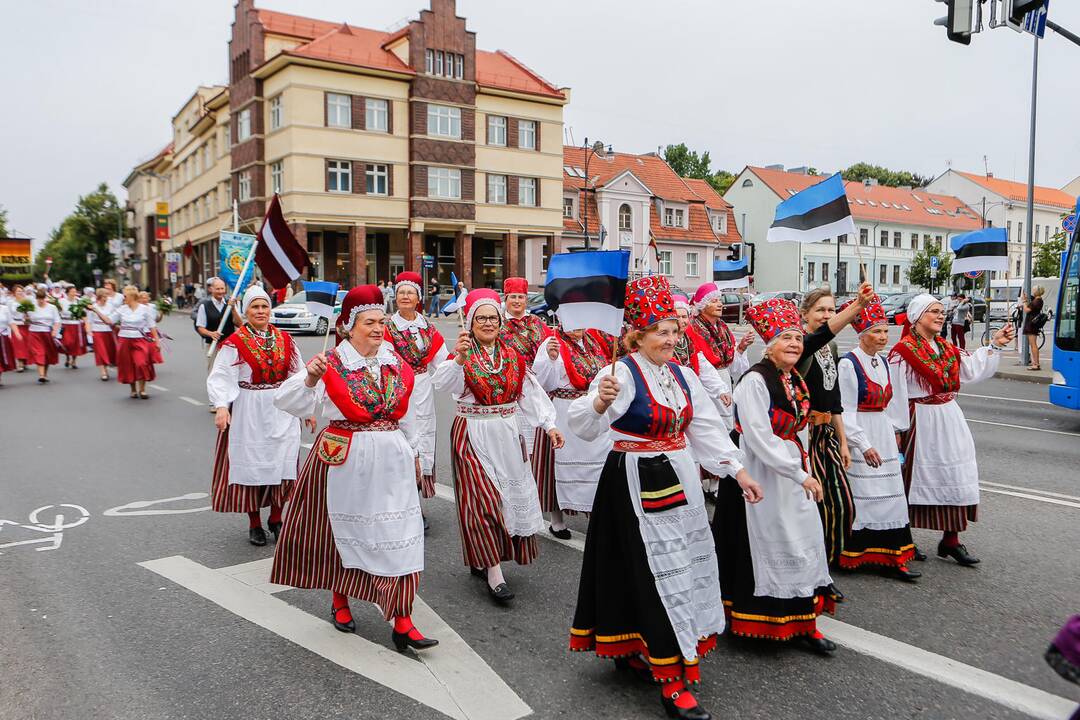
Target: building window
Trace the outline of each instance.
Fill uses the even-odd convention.
[[[488,174],[487,177],[487,202],[495,204],[505,204],[507,201],[507,177],[504,175]]]
[[[698,252],[686,252],[685,273],[687,277],[698,277]]]
[[[829,263],[825,262],[821,262],[821,279],[823,283],[828,282],[829,276]]]
[[[269,125],[271,130],[275,130],[281,128],[283,124],[283,118],[282,97],[279,95],[270,99],[269,104]]]
[[[1038,243],[1040,239],[1039,237],[1040,233],[1040,225],[1035,223],[1035,230],[1033,240],[1034,243]]]
[[[864,228],[860,228],[859,233],[859,244],[864,246],[868,245],[868,237],[869,233],[868,229]]]
[[[727,234],[727,214],[717,214],[713,216],[713,223],[714,229],[718,234],[725,235]]]
[[[1021,275],[1021,261],[1019,258],[1016,260],[1015,267],[1015,274],[1017,277]]]
[[[249,170],[240,173],[238,180],[238,201],[244,201],[251,199],[251,178]]]
[[[658,268],[659,273],[666,276],[671,276],[672,272],[672,255],[671,251],[659,251],[658,254],[659,259]]]
[[[822,239],[821,242],[826,243],[831,243],[832,239],[831,237],[826,237]]]
[[[563,218],[573,219],[575,217],[574,208],[574,199],[571,197],[563,197]]]
[[[881,247],[888,247],[888,231],[882,230],[880,233],[880,243],[879,243]]]
[[[808,261],[807,266],[807,280],[808,284],[812,284],[816,282],[815,271],[816,263],[812,261]]]
[[[898,231],[893,233],[893,248],[901,248],[902,244],[902,233]]]
[[[753,187],[753,182],[748,178],[747,180],[746,178],[742,184],[743,189],[744,188],[748,188]]]
[[[943,247],[943,237],[940,235],[936,235],[935,238],[936,245],[939,250]]]
[[[238,142],[241,142],[249,138],[251,134],[251,128],[250,107],[241,111],[238,116],[237,127],[237,132]]]
[[[841,244],[847,244],[848,240],[847,238],[847,234],[842,234],[838,236],[838,242]]]
[[[278,161],[271,164],[271,188],[273,193],[281,194],[283,185],[283,161]]]
[[[328,160],[328,190],[332,192],[347,193],[352,191],[352,162],[343,160]]]
[[[194,224],[198,224],[202,222],[202,207],[201,198],[196,198],[193,209],[194,219]]]
[[[428,48],[425,52],[425,72],[428,74],[433,74],[434,70],[434,50]]]
[[[893,285],[897,286],[900,285],[900,279],[901,267],[898,265],[893,265]]]
[[[389,195],[389,167],[384,164],[368,164],[366,167],[366,193],[373,195]]]
[[[388,101],[383,99],[377,99],[367,98],[365,101],[365,128],[368,130],[385,132],[388,131]]]
[[[487,143],[490,145],[506,147],[507,142],[507,118],[502,116],[489,116],[487,118]]]
[[[536,148],[536,125],[534,121],[528,120],[519,120],[518,125],[518,147],[522,149],[527,149],[532,150]]]
[[[683,227],[684,210],[680,208],[665,208],[664,213],[664,225],[672,227]]]
[[[461,134],[461,108],[429,104],[427,112],[427,134],[433,136],[447,137],[460,140]]]
[[[620,231],[628,232],[632,231],[632,211],[629,205],[624,203],[620,207],[618,213],[618,226]]]
[[[1018,221],[1017,242],[1024,242],[1023,225],[1023,221],[1019,222]]]
[[[884,286],[887,282],[887,269],[888,269],[886,265],[881,265],[879,269],[879,284]]]
[[[327,111],[327,126],[331,127],[346,128],[352,128],[351,107],[352,103],[349,95],[329,93],[326,95]]]
[[[518,204],[522,206],[537,206],[537,180],[534,178],[519,178]]]
[[[1012,222],[1010,219],[1007,223],[1007,242],[1013,242],[1012,229]]]
[[[911,242],[911,250],[918,250],[919,246],[919,233],[912,233],[910,238]]]
[[[441,199],[459,200],[461,196],[461,171],[457,169],[434,167],[428,167],[428,196]]]

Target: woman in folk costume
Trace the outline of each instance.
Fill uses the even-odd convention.
[[[387,338],[397,353],[408,363],[414,374],[414,384],[408,411],[415,425],[418,438],[421,473],[420,490],[422,497],[429,498],[435,496],[436,412],[431,380],[433,368],[448,355],[442,335],[421,313],[423,280],[419,274],[412,272],[401,272],[396,279],[394,295],[398,310],[387,321]]]
[[[424,637],[411,621],[411,612],[424,561],[424,532],[416,484],[419,471],[415,430],[407,411],[415,377],[410,367],[385,341],[385,317],[383,295],[375,285],[362,285],[347,292],[336,327],[345,338],[331,351],[315,356],[304,371],[291,376],[275,393],[274,406],[292,415],[306,418],[318,413],[331,422],[318,436],[291,494],[289,511],[276,547],[270,581],[286,585],[332,591],[332,622],[341,632],[353,632],[355,627],[348,601],[349,596],[379,605],[385,619],[393,623],[392,640],[397,650],[432,648],[438,641]]]
[[[107,293],[103,288],[98,288],[95,293],[95,298],[92,308],[88,308],[86,319],[89,330],[93,339],[93,347],[95,363],[100,372],[100,379],[108,382],[108,367],[116,365],[116,339],[108,321],[102,318],[110,313],[111,309]]]
[[[883,566],[900,579],[911,581],[921,576],[920,572],[908,569],[907,564],[915,555],[897,445],[896,432],[907,427],[907,409],[894,402],[887,358],[882,352],[888,346],[889,323],[884,309],[876,297],[851,324],[859,337],[859,346],[841,358],[838,364],[838,378],[843,408],[842,418],[848,443],[852,451],[847,476],[855,506],[855,517],[851,533],[839,558],[839,567],[846,569],[855,569],[867,565]]]
[[[610,438],[605,434],[588,442],[567,431],[565,435],[565,445],[557,451],[553,448],[548,434],[538,429],[535,434],[535,444],[532,456],[532,467],[539,489],[541,510],[550,513],[549,531],[557,538],[570,539],[571,533],[566,527],[563,511],[574,513],[591,511],[597,483],[611,445]],[[600,342],[586,330],[559,330],[539,347],[532,365],[537,380],[550,397],[556,412],[556,426],[568,428],[568,412],[571,402],[585,394],[599,370],[610,363],[610,356],[606,356]]]
[[[45,288],[40,286],[36,291],[33,309],[25,314],[28,333],[28,363],[38,366],[38,383],[48,383],[48,368],[58,363],[58,347],[60,343],[61,327],[61,319],[57,307],[48,300]]]
[[[500,562],[510,560],[528,565],[538,554],[536,535],[544,524],[536,486],[518,425],[518,413],[525,414],[528,425],[538,427],[548,434],[554,449],[563,447],[563,434],[555,427],[555,408],[529,369],[527,360],[501,337],[502,310],[498,294],[488,288],[470,291],[465,300],[465,326],[455,344],[453,359],[444,360],[436,370],[432,381],[435,389],[453,394],[457,410],[451,431],[454,482],[464,558],[473,575],[486,579],[490,596],[502,605],[515,597],[504,578]]]
[[[12,328],[18,328],[21,332],[17,333],[13,332],[11,337],[12,347],[16,365],[15,372],[20,373],[25,371],[25,367],[29,360],[29,346],[28,325],[26,321],[26,312],[19,307],[26,308],[27,304],[33,305],[33,298],[27,294],[22,285],[16,285],[13,289],[12,296],[9,301],[9,305],[12,315]]]
[[[210,404],[215,408],[215,422],[218,432],[212,476],[212,509],[216,512],[247,513],[249,520],[249,543],[261,547],[267,543],[259,508],[270,506],[268,525],[276,540],[281,530],[283,508],[297,474],[297,462],[300,440],[300,425],[297,419],[274,407],[274,391],[289,377],[303,369],[302,357],[291,337],[270,324],[270,303],[268,294],[256,285],[246,289],[242,301],[242,311],[247,323],[222,342],[206,381]]]
[[[14,371],[17,366],[12,339],[17,336],[21,339],[22,332],[19,326],[15,324],[11,306],[5,302],[0,302],[0,373]]]
[[[77,358],[87,353],[88,345],[85,330],[84,316],[74,317],[71,306],[80,302],[78,290],[75,286],[69,286],[66,291],[65,296],[59,299],[61,322],[61,341],[65,356],[65,367],[72,369],[77,369]]]
[[[156,379],[156,372],[152,361],[151,346],[158,341],[153,308],[138,303],[138,289],[130,285],[123,288],[124,302],[108,313],[95,304],[88,309],[117,330],[117,354],[118,382],[130,385],[130,397],[145,399],[149,397],[145,391],[146,382]]]
[[[989,345],[968,355],[938,335],[945,320],[943,305],[930,294],[915,296],[908,304],[906,331],[889,355],[894,398],[899,410],[908,409],[909,425],[903,439],[904,473],[912,527],[943,531],[937,550],[938,557],[953,557],[960,565],[970,566],[979,562],[960,542],[959,533],[966,530],[968,521],[976,522],[979,499],[978,470],[974,441],[956,397],[962,384],[973,383],[992,377],[997,369],[1001,353],[1013,338],[1014,327],[1007,325],[995,333]]]
[[[747,504],[735,489],[722,483],[712,527],[720,563],[721,584],[731,629],[735,635],[785,641],[798,638],[818,654],[831,654],[837,646],[816,630],[816,617],[824,611],[833,612],[835,604],[827,588],[831,585],[821,521],[816,504],[821,498],[821,484],[812,474],[798,434],[807,424],[811,407],[807,387],[795,368],[804,348],[800,314],[792,302],[778,298],[748,308],[746,316],[766,344],[763,359],[744,374],[734,391],[740,445],[747,469],[762,486],[765,500],[755,505]]]
[[[152,301],[149,292],[141,291],[138,296],[139,303],[149,308],[153,312],[155,329],[163,317],[162,313]],[[159,335],[159,342],[153,343],[150,347],[151,362],[154,364],[163,364],[164,362]]]
[[[669,717],[705,719],[710,717],[685,686],[700,681],[699,658],[713,649],[725,626],[716,559],[696,463],[721,476],[734,476],[753,503],[760,499],[760,488],[741,465],[741,453],[733,445],[718,410],[695,374],[671,360],[679,331],[668,282],[661,276],[646,276],[627,284],[625,310],[631,329],[625,337],[629,355],[600,371],[586,395],[570,403],[569,429],[589,441],[609,434],[614,442],[597,487],[585,549],[570,642],[571,651],[593,651],[662,684],[662,704]]]
[[[527,312],[528,282],[524,277],[509,277],[504,280],[503,290],[505,314],[505,321],[500,332],[501,339],[514,349],[518,351],[530,366],[544,340],[552,336],[552,331],[541,318]],[[518,423],[521,434],[525,441],[527,453],[532,454],[536,427],[528,424],[525,414],[518,414]]]
[[[688,367],[698,376],[710,397],[714,399],[722,416],[727,407],[720,400],[722,394],[731,394],[731,385],[712,364],[706,342],[691,326],[691,311],[688,297],[678,294],[673,294],[673,302],[677,316],[680,333],[676,342],[672,359],[683,367]]]

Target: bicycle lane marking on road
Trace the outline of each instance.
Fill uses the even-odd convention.
[[[1032,488],[1011,485],[988,481],[980,481],[982,485],[988,485],[994,488],[1006,489],[1036,494],[1056,498],[1080,502],[1080,497],[1053,492]]]
[[[970,423],[975,423],[1030,431],[1075,437],[1080,437],[1080,433],[1040,428],[1028,426],[973,419],[967,418],[966,421]]]
[[[492,668],[419,597],[415,600],[413,618],[441,641],[438,649],[427,655],[417,654],[418,661],[354,634],[341,634],[328,622],[276,598],[273,594],[292,588],[256,581],[269,575],[272,558],[215,570],[178,556],[137,563],[231,612],[338,665],[457,720],[513,720],[529,715],[532,711]]]
[[[994,400],[999,400],[1009,402],[1020,402],[1033,404],[1052,405],[1049,401],[1018,398],[1013,398],[997,396],[989,396],[962,392],[957,394],[962,398],[969,397],[974,398]]]

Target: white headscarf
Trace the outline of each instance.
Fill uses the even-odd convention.
[[[932,295],[924,293],[916,296],[909,301],[907,308],[907,319],[909,324],[914,327],[921,316],[933,303],[941,304],[941,301],[936,298]]]
[[[265,300],[269,306],[272,304],[269,296],[265,290],[261,287],[256,285],[252,285],[244,293],[241,304],[241,314],[245,314],[253,301],[260,298]]]

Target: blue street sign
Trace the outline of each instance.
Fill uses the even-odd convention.
[[[930,262],[930,269],[937,270],[939,266],[939,257],[935,255],[929,258]]]
[[[1046,25],[1048,14],[1048,10],[1049,0],[1047,0],[1039,10],[1029,12],[1024,16],[1023,29],[1024,31],[1035,35],[1041,39],[1045,37]]]
[[[434,269],[435,265],[435,260],[434,256],[427,254],[423,255],[423,267],[426,269]]]
[[[975,271],[971,271],[965,272],[965,276],[971,279],[977,279],[982,276],[984,271],[980,270]]]
[[[1076,228],[1078,218],[1077,214],[1071,214],[1065,218],[1062,224],[1063,229],[1070,234],[1074,232]]]

